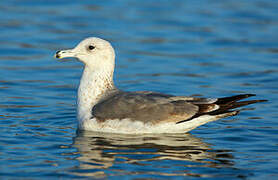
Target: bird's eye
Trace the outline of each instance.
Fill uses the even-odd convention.
[[[88,48],[90,50],[92,50],[96,48],[92,45],[89,45]]]

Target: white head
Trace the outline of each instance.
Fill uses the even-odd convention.
[[[115,57],[115,53],[113,48],[109,42],[105,40],[98,38],[94,37],[90,37],[85,39],[78,44],[75,48],[66,50],[57,51],[55,55],[56,58],[59,58],[74,57],[78,59],[86,65],[88,67],[93,69],[91,70],[97,70],[110,69],[114,70]]]

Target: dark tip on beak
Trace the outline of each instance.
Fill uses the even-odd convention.
[[[60,51],[57,51],[55,54],[56,59],[57,58],[60,58],[60,54],[59,56]]]

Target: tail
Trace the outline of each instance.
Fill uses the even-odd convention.
[[[255,96],[255,94],[241,94],[239,95],[231,96],[229,97],[219,98],[215,101],[211,103],[204,104],[202,103],[200,104],[196,101],[197,102],[193,103],[199,107],[199,112],[197,113],[189,119],[183,121],[177,122],[179,123],[192,120],[193,119],[199,117],[203,115],[211,115],[216,117],[217,119],[225,117],[237,115],[240,111],[241,110],[235,110],[233,109],[252,104],[260,102],[264,102],[268,100],[257,100],[239,101],[241,100],[250,97]]]
[[[239,95],[231,96],[229,97],[219,98],[214,104],[218,105],[220,107],[216,110],[208,113],[210,115],[215,115],[229,112],[233,111],[233,109],[244,106],[251,104],[257,103],[260,102],[265,102],[268,100],[257,100],[239,101],[241,100],[250,97],[255,96],[255,94],[243,94]]]

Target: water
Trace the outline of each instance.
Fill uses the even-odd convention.
[[[75,1],[12,0],[0,2],[0,169],[1,179],[111,178],[140,179],[148,178],[159,179],[194,179],[198,178],[213,179],[276,179],[278,174],[278,140],[277,136],[278,78],[278,3],[274,0],[212,1],[153,1]],[[131,136],[88,132],[76,134],[75,102],[78,83],[83,65],[74,60],[62,62],[53,59],[53,55],[56,50],[70,48],[76,45],[79,41],[88,36],[97,36],[110,40],[117,51],[117,68],[115,74],[115,82],[119,88],[129,90],[149,90],[178,95],[196,95],[210,97],[232,95],[238,93],[255,93],[259,99],[268,99],[269,102],[249,106],[238,116],[224,119],[199,127],[188,134],[156,135],[145,135]]]

